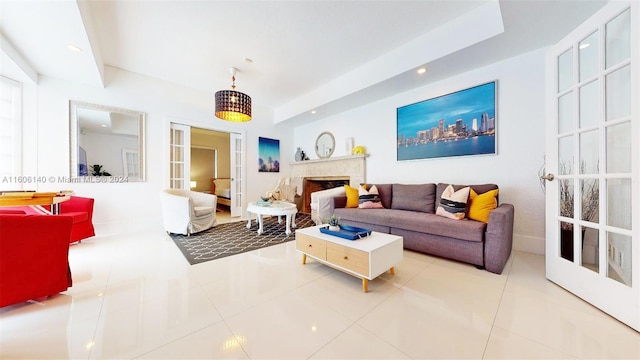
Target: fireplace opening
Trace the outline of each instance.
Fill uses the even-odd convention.
[[[349,185],[350,181],[350,177],[323,177],[303,178],[303,197],[302,212],[307,214],[311,214],[310,202],[311,204],[311,193],[317,191],[329,189],[346,185]]]

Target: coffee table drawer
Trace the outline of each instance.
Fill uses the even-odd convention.
[[[369,254],[366,252],[346,247],[330,242],[326,244],[326,259],[328,262],[355,272],[364,276],[369,276]]]
[[[296,233],[296,249],[311,256],[324,260],[326,259],[326,241],[309,236],[305,234],[301,234]]]

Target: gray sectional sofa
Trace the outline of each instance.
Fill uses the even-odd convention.
[[[512,204],[501,203],[490,213],[488,223],[468,219],[462,220],[455,220],[435,215],[441,195],[448,184],[376,184],[384,209],[345,208],[347,200],[346,195],[333,195],[321,200],[329,203],[320,206],[326,214],[335,213],[343,224],[367,228],[375,231],[403,236],[404,240],[404,248],[415,251],[468,263],[497,274],[501,273],[511,253],[514,216],[514,208]],[[499,187],[495,184],[469,185],[478,195]],[[462,188],[462,185],[453,185],[456,190]]]

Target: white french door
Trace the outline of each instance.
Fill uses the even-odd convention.
[[[244,200],[243,196],[245,183],[245,176],[244,172],[245,156],[243,140],[242,134],[235,133],[231,133],[230,136],[231,171],[231,197],[232,197],[230,210],[231,214],[231,217],[237,217],[242,216]]]
[[[547,109],[546,132],[546,256],[546,274],[547,278],[638,331],[640,326],[640,147],[639,36],[639,10],[637,1],[612,1],[548,51],[546,63],[546,93]]]
[[[169,187],[179,189],[190,189],[191,149],[191,126],[170,122],[170,173],[169,171],[170,182]],[[230,209],[231,217],[241,217],[243,213],[245,184],[245,165],[244,134],[230,132],[230,140],[231,190],[231,204]]]
[[[191,143],[190,134],[191,136],[191,131],[190,126],[176,123],[170,123],[170,170],[169,174],[170,178],[170,182],[169,187],[173,189],[190,189]]]

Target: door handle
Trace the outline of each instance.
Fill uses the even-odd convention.
[[[550,173],[548,174],[540,177],[541,179],[549,181],[553,181],[555,178],[554,174]]]

